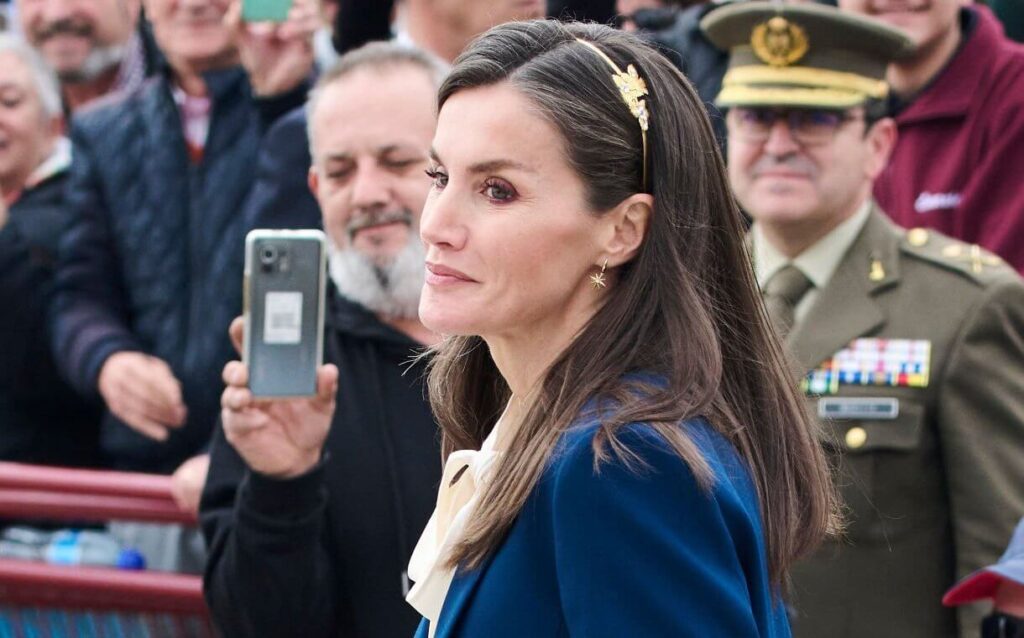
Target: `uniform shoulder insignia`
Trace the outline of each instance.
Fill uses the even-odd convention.
[[[968,244],[944,235],[935,231],[922,228],[915,228],[907,231],[902,242],[902,247],[905,252],[949,270],[966,275],[981,285],[1004,277],[1009,273],[1014,273],[1013,269],[998,256],[974,244]]]

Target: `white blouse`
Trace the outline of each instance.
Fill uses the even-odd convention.
[[[496,423],[479,450],[459,450],[452,453],[447,459],[442,476],[436,507],[412,554],[408,569],[409,578],[415,583],[405,599],[423,616],[429,620],[429,637],[434,637],[438,619],[455,571],[442,565],[442,560],[459,540],[476,507],[502,452],[495,449],[500,427],[509,411],[508,406]]]

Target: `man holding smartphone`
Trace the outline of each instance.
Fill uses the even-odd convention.
[[[307,106],[312,164],[308,183],[319,204],[329,243],[330,291],[325,313],[324,366],[317,371],[317,395],[306,399],[256,400],[248,387],[249,369],[237,360],[225,366],[222,421],[211,450],[211,466],[200,509],[202,527],[210,549],[204,589],[217,627],[229,637],[332,636],[382,638],[411,636],[419,617],[403,600],[409,583],[404,571],[418,535],[432,510],[441,468],[438,432],[426,399],[423,361],[412,359],[437,338],[417,321],[418,301],[424,274],[424,250],[418,235],[418,220],[431,183],[424,174],[435,123],[435,94],[444,70],[428,55],[399,45],[375,43],[349,53],[321,78]],[[236,346],[242,339],[240,318],[231,327]]]

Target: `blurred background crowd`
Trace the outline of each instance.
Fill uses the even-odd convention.
[[[110,525],[115,539],[138,549],[152,568],[201,573],[205,565],[210,603],[227,635],[247,635],[235,594],[221,596],[270,532],[252,521],[302,504],[367,516],[370,526],[346,529],[337,543],[384,535],[391,556],[349,559],[351,575],[334,577],[347,592],[365,587],[366,574],[384,562],[396,599],[404,566],[431,508],[440,470],[436,435],[420,382],[400,373],[414,350],[435,341],[414,317],[423,266],[423,250],[410,237],[432,179],[424,175],[433,127],[434,94],[446,68],[475,36],[504,21],[545,18],[599,21],[643,36],[670,58],[691,82],[706,106],[742,208],[753,226],[749,246],[770,313],[781,302],[779,330],[804,366],[799,375],[823,422],[838,418],[822,438],[837,460],[843,498],[853,513],[844,555],[818,556],[797,576],[795,623],[798,636],[977,635],[978,615],[958,617],[939,603],[955,580],[996,561],[1024,510],[1024,2],[1009,0],[840,0],[830,8],[900,29],[910,43],[882,73],[889,90],[851,116],[847,108],[720,100],[729,87],[730,58],[750,39],[701,28],[712,13],[734,3],[695,0],[292,0],[286,21],[246,21],[242,3],[232,0],[14,0],[0,4],[0,461],[173,475],[175,501],[185,511],[200,512],[207,532],[128,523]],[[329,358],[342,361],[336,457],[351,454],[362,459],[332,488],[331,505],[316,505],[316,489],[273,498],[239,443],[218,427],[224,366],[238,356],[227,333],[242,309],[243,238],[253,228],[323,228],[332,242]],[[900,401],[901,410],[871,418],[840,413],[863,405],[842,401],[822,356],[862,349],[877,352],[879,339],[929,344],[924,381],[872,381],[873,391],[853,397]],[[780,231],[838,214],[846,190],[865,196],[843,220],[854,219],[821,281],[809,265],[798,292],[774,290],[772,277],[814,244]],[[807,198],[775,211],[750,180],[764,154],[797,171],[807,162],[822,182]],[[404,635],[413,613],[384,606],[349,635]],[[838,260],[864,227],[894,233],[890,248],[867,247],[849,279]],[[904,278],[882,318],[851,319]],[[847,140],[841,133],[848,119],[862,117],[868,130]],[[325,531],[300,526],[286,530],[307,539]],[[390,40],[405,56],[367,43]]]

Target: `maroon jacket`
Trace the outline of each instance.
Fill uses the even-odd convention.
[[[899,138],[890,163],[875,184],[875,196],[879,204],[901,227],[927,226],[967,242],[976,243],[998,254],[1024,274],[1024,47],[1005,38],[1000,24],[987,8],[976,5],[962,10],[961,19],[977,23],[955,56],[930,86],[896,117]]]

